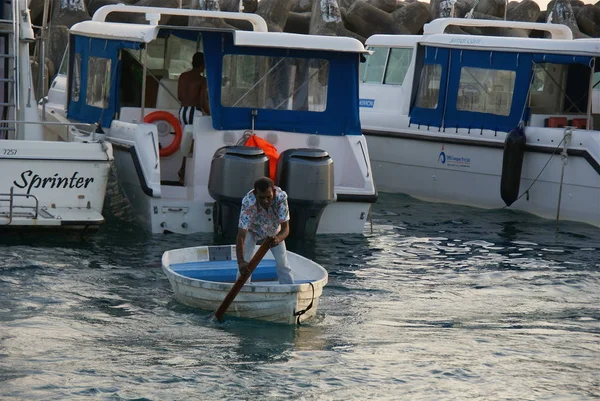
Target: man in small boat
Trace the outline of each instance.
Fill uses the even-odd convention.
[[[248,264],[254,253],[255,245],[269,237],[272,239],[271,251],[275,259],[279,283],[284,284],[292,284],[294,280],[288,263],[286,247],[284,241],[289,234],[289,222],[290,218],[286,192],[274,185],[273,181],[267,177],[263,177],[255,181],[254,188],[243,198],[241,207],[236,245],[236,253],[239,271],[241,275],[248,269]]]

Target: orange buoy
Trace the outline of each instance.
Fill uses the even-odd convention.
[[[145,116],[144,121],[146,123],[151,123],[157,121],[166,121],[172,126],[175,131],[175,137],[171,143],[166,147],[159,150],[160,157],[164,157],[169,156],[176,152],[179,148],[181,144],[183,133],[182,127],[177,117],[169,112],[165,111],[155,111]]]

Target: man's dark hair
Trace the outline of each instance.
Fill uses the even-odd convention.
[[[254,183],[254,187],[255,191],[265,192],[267,190],[274,187],[274,183],[273,182],[270,178],[266,177],[264,177],[257,179]]]
[[[204,56],[202,52],[196,52],[193,56],[192,60],[192,64],[193,68],[199,68],[204,66],[205,64],[204,60]]]

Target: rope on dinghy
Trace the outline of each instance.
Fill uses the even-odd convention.
[[[314,295],[315,290],[313,284],[309,282],[308,284],[311,286],[312,290],[312,297],[311,301],[308,306],[304,309],[299,311],[294,311],[293,316],[297,316],[296,322],[299,327],[301,325],[300,320],[300,316],[304,314],[313,307]]]

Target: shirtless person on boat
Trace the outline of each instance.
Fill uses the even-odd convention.
[[[286,246],[284,241],[289,234],[289,210],[286,192],[274,185],[273,181],[267,177],[263,177],[255,181],[254,188],[243,198],[241,207],[236,245],[236,254],[240,273],[245,272],[254,253],[255,245],[269,237],[272,239],[271,251],[275,259],[279,284],[293,284],[293,279],[287,258]]]
[[[207,80],[202,74],[205,69],[205,65],[203,53],[197,51],[192,58],[192,70],[182,73],[179,78],[178,83],[178,98],[181,104],[179,112],[179,120],[183,126],[193,123],[194,116],[196,111],[200,111],[205,115],[210,115]],[[178,175],[180,184],[184,184],[186,157],[184,156]],[[193,150],[193,140],[191,147]]]
[[[179,78],[178,83],[178,98],[181,104],[179,115],[182,125],[192,124],[195,111],[199,110],[205,115],[210,115],[210,111],[208,97],[208,88],[206,79],[202,74],[205,69],[205,65],[203,53],[197,51],[192,58],[192,70],[182,73]]]

